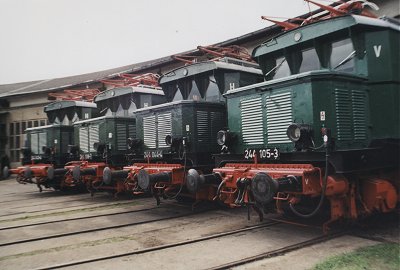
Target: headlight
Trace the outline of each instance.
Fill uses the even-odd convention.
[[[293,142],[297,142],[300,138],[301,136],[301,132],[300,125],[296,124],[291,124],[287,129],[287,135],[289,139]]]
[[[167,135],[165,138],[165,141],[166,145],[171,146],[172,144],[172,136],[171,135]]]
[[[129,149],[133,150],[137,148],[141,145],[141,140],[139,139],[128,138],[127,140],[127,144]]]
[[[235,139],[235,135],[228,130],[220,130],[217,134],[217,144],[221,146],[228,146],[232,144],[232,143]]]
[[[221,131],[218,131],[217,136],[217,141],[218,145],[222,146],[225,145],[226,140],[227,136],[227,131],[223,130],[219,130]]]
[[[289,139],[293,142],[298,142],[299,140],[303,140],[309,138],[311,138],[312,134],[312,128],[310,125],[306,124],[302,124],[292,123],[287,129],[287,135]]]

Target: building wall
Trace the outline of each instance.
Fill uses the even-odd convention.
[[[11,166],[15,167],[20,165],[20,159],[22,156],[22,148],[24,147],[26,138],[24,131],[27,128],[47,125],[47,117],[42,108],[49,102],[45,93],[40,93],[27,96],[14,97],[9,99],[10,107],[5,118],[6,123],[5,124],[7,136],[7,141],[5,147],[5,152],[10,158]]]

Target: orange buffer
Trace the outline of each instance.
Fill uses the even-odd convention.
[[[64,168],[65,173],[64,174],[61,181],[61,187],[85,187],[89,190],[91,190],[98,185],[100,185],[102,182],[103,171],[106,166],[106,164],[102,162],[97,163],[93,163],[86,161],[74,161],[66,164]]]
[[[160,197],[175,199],[179,197],[189,197],[199,201],[209,200],[212,201],[215,197],[218,183],[208,183],[205,185],[195,189],[191,189],[191,177],[190,172],[195,170],[186,171],[183,165],[179,164],[166,164],[136,163],[132,166],[124,167],[124,171],[110,171],[106,173],[108,176],[104,178],[109,182],[114,181],[117,179],[125,178],[125,183],[129,185],[130,189],[135,193],[136,192],[151,191],[153,195],[157,200],[158,205],[160,202]]]
[[[47,170],[54,165],[50,164],[28,164],[30,165],[21,166],[10,170],[10,174],[14,174],[18,176],[17,177],[16,179],[18,183],[24,184],[29,183],[33,183],[37,184],[41,192],[42,191],[41,186],[41,185],[45,185],[45,183],[47,179]],[[32,181],[34,177],[35,181]]]
[[[399,182],[398,174],[394,174],[384,177],[368,176],[354,176],[350,178],[340,174],[332,174],[327,176],[325,190],[323,190],[325,180],[323,170],[310,164],[238,164],[232,163],[220,168],[213,169],[214,174],[219,174],[223,180],[218,190],[217,195],[222,202],[232,194],[237,194],[236,204],[248,204],[267,205],[274,202],[278,211],[284,212],[283,204],[294,207],[301,202],[301,197],[319,197],[323,194],[330,202],[330,211],[331,219],[327,224],[339,219],[354,219],[375,212],[388,212],[395,209],[398,199],[398,192],[394,184]]]

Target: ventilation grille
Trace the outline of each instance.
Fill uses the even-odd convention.
[[[268,141],[269,144],[280,143],[291,143],[287,136],[287,127],[293,123],[292,108],[291,92],[282,93],[273,95],[266,97],[266,111],[267,119]]]
[[[197,114],[197,139],[199,144],[206,144],[210,143],[210,133],[208,116],[208,112],[206,111],[197,111],[196,116]]]
[[[79,142],[80,150],[85,153],[89,152],[89,138],[88,129],[86,127],[82,127],[80,128],[79,129]]]
[[[366,140],[367,138],[367,101],[366,94],[364,91],[354,90],[351,92],[352,98],[353,120],[354,139],[357,140]]]
[[[219,131],[226,126],[225,115],[223,112],[212,112],[210,113],[211,127],[211,138],[210,136],[211,143],[216,143],[217,135],[218,131]]]
[[[116,134],[117,150],[126,150],[127,148],[127,131],[126,124],[122,124],[118,123],[116,125]]]
[[[133,138],[132,139],[136,138],[136,125],[134,124],[129,124],[128,127],[128,134],[129,138]]]
[[[156,148],[156,128],[155,117],[154,115],[152,116],[144,117],[143,120],[144,144],[149,148]]]
[[[171,113],[166,113],[162,114],[159,114],[158,117],[158,142],[158,147],[168,147],[165,142],[165,138],[167,135],[171,135],[172,130]]]
[[[99,127],[98,125],[94,125],[89,127],[89,144],[90,152],[94,152],[96,151],[93,146],[94,143],[99,143]]]
[[[241,114],[241,122],[243,143],[250,145],[262,144],[264,143],[263,136],[262,113],[261,97],[246,100],[242,100],[240,104]]]
[[[338,140],[344,141],[352,139],[352,122],[351,99],[349,95],[349,90],[335,89],[335,102],[336,118],[337,134]]]

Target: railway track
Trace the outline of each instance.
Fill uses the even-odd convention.
[[[0,243],[0,247],[2,247],[20,244],[51,239],[82,234],[95,232],[126,227],[142,225],[142,224],[158,222],[168,220],[186,217],[203,213],[210,210],[205,210],[201,211],[193,212],[188,213],[180,214],[172,216],[153,219],[141,221],[127,223],[123,224],[107,226],[96,228],[87,229],[78,231],[61,233],[33,238],[24,239],[10,242]]]
[[[239,260],[224,264],[214,267],[209,268],[206,270],[217,270],[230,269],[234,267],[242,265],[256,261],[277,256],[283,255],[290,252],[307,247],[312,245],[319,244],[338,237],[345,235],[348,231],[341,231],[337,232],[320,236],[298,243],[274,250],[259,254]]]
[[[23,214],[27,215],[36,213],[45,212],[50,212],[56,210],[61,210],[73,211],[71,210],[67,210],[67,209],[85,206],[96,205],[98,205],[98,202],[94,202],[90,203],[64,207],[60,207],[48,209],[38,210],[26,212],[19,212],[0,215],[0,217],[12,216],[15,215]],[[76,209],[77,211],[79,210],[94,209],[112,206],[121,205],[128,205],[133,203],[135,201],[127,201],[129,202],[124,202],[107,204],[93,207],[89,207],[80,209]],[[0,219],[0,223],[9,221],[11,219]],[[36,217],[34,216],[29,216],[32,217]],[[55,212],[53,213],[57,213],[59,212]]]
[[[22,205],[15,207],[11,207],[7,209],[11,210],[23,208],[30,207],[34,207],[46,205],[53,204],[51,205],[58,204],[62,204],[74,202],[78,202],[93,201],[93,199],[89,197],[87,198],[76,198],[72,200],[68,200],[62,201],[51,202],[43,200],[43,203],[40,203],[32,205],[26,206],[28,205]]]
[[[40,225],[53,224],[60,223],[68,221],[72,221],[88,219],[102,217],[119,215],[147,211],[155,209],[159,209],[163,207],[158,206],[154,206],[156,207],[153,207],[142,209],[126,211],[114,212],[116,213],[103,214],[87,216],[83,217],[69,218],[58,220],[41,222],[22,225],[13,226],[5,227],[0,227],[0,231],[8,230],[13,229],[30,227]]]
[[[223,237],[259,229],[281,224],[281,222],[277,221],[271,221],[271,222],[250,226],[244,228],[227,231],[197,238],[189,240],[182,241],[174,243],[162,245],[154,247],[146,248],[130,252],[127,252],[114,255],[100,257],[86,260],[82,260],[63,264],[59,264],[41,268],[37,268],[36,270],[40,270],[57,269],[74,266],[97,262],[105,260],[120,258],[135,255],[149,253],[162,250],[191,244]]]

